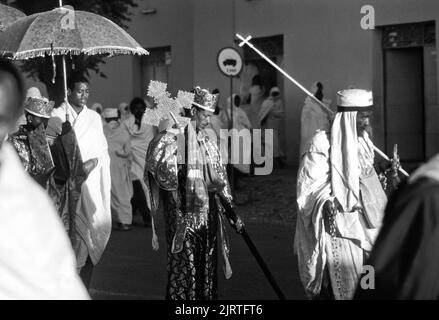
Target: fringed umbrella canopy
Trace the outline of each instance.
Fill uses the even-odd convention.
[[[23,18],[27,16],[22,12],[12,7],[2,4],[0,4],[0,31],[3,31],[16,21],[22,18]]]
[[[69,7],[61,7],[48,11],[34,14],[19,20],[8,27],[4,32],[0,33],[0,54],[16,60],[22,60],[49,55],[75,55],[84,54],[88,55],[107,54],[111,56],[131,54],[145,55],[150,54],[136,42],[127,32],[107,18],[93,13],[82,11],[76,11]]]

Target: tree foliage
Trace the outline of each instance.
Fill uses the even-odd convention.
[[[62,101],[63,93],[62,68],[62,62],[61,57],[55,57],[55,62],[49,57],[41,58],[31,59],[22,63],[21,70],[34,79],[40,81],[45,84],[50,98],[54,100],[58,103]],[[123,28],[127,29],[127,24],[131,19],[130,9],[137,7],[137,1],[133,0],[65,0],[62,5],[71,5],[76,10],[93,12],[109,19]],[[106,63],[102,56],[89,56],[81,55],[79,56],[67,56],[67,74],[78,73],[90,77],[90,70],[105,78],[105,74],[100,71],[100,66]],[[59,0],[40,0],[36,1],[22,0],[14,0],[10,1],[4,0],[0,0],[2,2],[10,5],[22,11],[27,15],[51,10],[59,5]],[[52,82],[55,73],[55,83]]]

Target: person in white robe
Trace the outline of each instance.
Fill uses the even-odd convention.
[[[90,298],[76,270],[76,261],[70,242],[59,217],[49,197],[44,190],[26,174],[16,153],[9,143],[5,143],[0,150],[0,289],[0,300],[55,300],[86,299]]]
[[[6,140],[7,134],[13,130],[19,117],[23,112],[23,106],[25,94],[23,81],[20,74],[10,61],[0,61],[0,118],[5,121],[0,122],[0,300],[21,300],[90,299],[76,271],[76,264],[74,254],[61,221],[47,194],[25,171],[17,154],[13,148]]]
[[[263,101],[264,103],[265,90],[263,86],[262,87],[262,82],[261,78],[258,74],[253,77],[251,86],[248,93],[249,95],[249,101],[244,101],[241,107],[243,111],[247,113],[248,119],[249,119],[253,129],[260,129],[260,124],[258,118]]]
[[[111,186],[111,203],[112,217],[119,230],[129,230],[132,222],[132,213],[131,200],[133,192],[130,174],[131,158],[132,154],[129,134],[125,126],[121,125],[118,113],[118,109],[114,108],[106,108],[103,112],[103,117],[106,122],[104,126],[104,132],[108,145],[108,151],[110,156]]]
[[[129,118],[131,114],[129,108],[129,104],[125,102],[121,102],[118,107],[118,109],[120,113],[120,121],[123,122]]]
[[[230,130],[232,113],[232,107],[233,109],[233,126],[232,128],[237,130],[238,134],[243,130],[247,130],[250,135],[252,127],[250,122],[245,112],[239,107],[240,103],[240,97],[234,93],[232,96],[227,99],[226,105],[221,107],[219,114],[211,117],[211,127],[214,131],[216,136],[219,141],[219,145],[223,159],[229,159],[229,163],[232,163],[234,167],[242,173],[246,174],[250,174],[251,152],[251,144],[245,145],[245,142],[239,141],[239,144],[232,145],[227,143],[228,135],[225,134],[221,135],[221,129],[226,130]],[[230,147],[227,150],[226,146]]]
[[[69,98],[68,103],[64,103],[52,111],[52,117],[58,118],[63,123],[67,121],[71,124],[75,134],[85,168],[88,175],[82,186],[80,199],[75,218],[76,236],[73,246],[76,254],[78,268],[88,289],[90,283],[93,266],[98,263],[110,238],[111,228],[111,186],[110,163],[107,142],[104,134],[100,115],[86,106],[89,94],[89,84],[85,78],[78,77],[69,79]],[[87,265],[85,269],[80,269]]]
[[[358,89],[349,89],[338,92],[338,111],[335,117],[331,132],[318,131],[313,138],[308,149],[302,156],[297,178],[297,196],[298,212],[294,248],[297,255],[301,281],[309,298],[351,299],[362,273],[365,261],[371,250],[380,228],[387,199],[374,168],[374,147],[368,136],[369,118],[372,105],[372,92]]]
[[[308,147],[311,141],[317,130],[328,131],[331,129],[332,115],[315,102],[311,97],[307,97],[301,112],[301,134],[300,151],[299,156],[301,157]],[[322,101],[325,105],[329,107],[331,102],[330,100],[323,97],[323,85],[319,82],[315,82],[310,90],[318,100]]]
[[[132,153],[131,172],[131,179],[133,183],[133,198],[132,203],[134,216],[140,210],[145,225],[150,227],[151,223],[150,208],[151,210],[150,194],[148,186],[143,180],[146,156],[148,147],[156,132],[155,128],[144,121],[145,111],[147,106],[145,100],[138,98],[134,98],[130,104],[130,110],[131,114],[129,118],[123,122],[129,133],[130,137]]]
[[[264,130],[273,130],[273,139],[265,139],[265,135],[263,130],[264,145],[269,146],[270,144],[273,153],[274,162],[276,166],[281,166],[285,157],[285,153],[283,149],[283,129],[285,117],[285,108],[280,96],[280,91],[278,87],[274,87],[270,89],[269,97],[262,103],[258,118],[260,128]]]

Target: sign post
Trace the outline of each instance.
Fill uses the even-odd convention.
[[[233,93],[233,78],[238,76],[241,72],[243,67],[243,62],[242,58],[240,54],[235,48],[231,47],[225,47],[218,52],[217,59],[218,68],[225,76],[229,77],[230,81],[230,88],[231,112],[229,122],[229,130],[233,129],[233,108],[234,104]],[[231,158],[229,154],[228,165],[230,176],[230,184],[233,192],[234,188],[234,181],[233,164],[229,163]],[[231,143],[234,141],[232,139]],[[228,115],[227,108],[226,110]],[[233,148],[230,149],[233,150]]]

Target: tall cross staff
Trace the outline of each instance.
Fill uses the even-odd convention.
[[[329,114],[332,115],[335,113],[330,109],[322,102],[315,97],[311,92],[304,87],[281,68],[272,61],[264,54],[255,47],[250,41],[252,38],[251,36],[247,36],[247,38],[242,37],[240,34],[236,34],[236,37],[242,41],[239,44],[240,47],[247,45],[259,55],[288,79],[292,82],[304,92]],[[374,150],[382,157],[387,161],[391,161],[389,157],[374,145]],[[398,170],[404,175],[408,178],[409,175],[405,170],[400,167]]]

